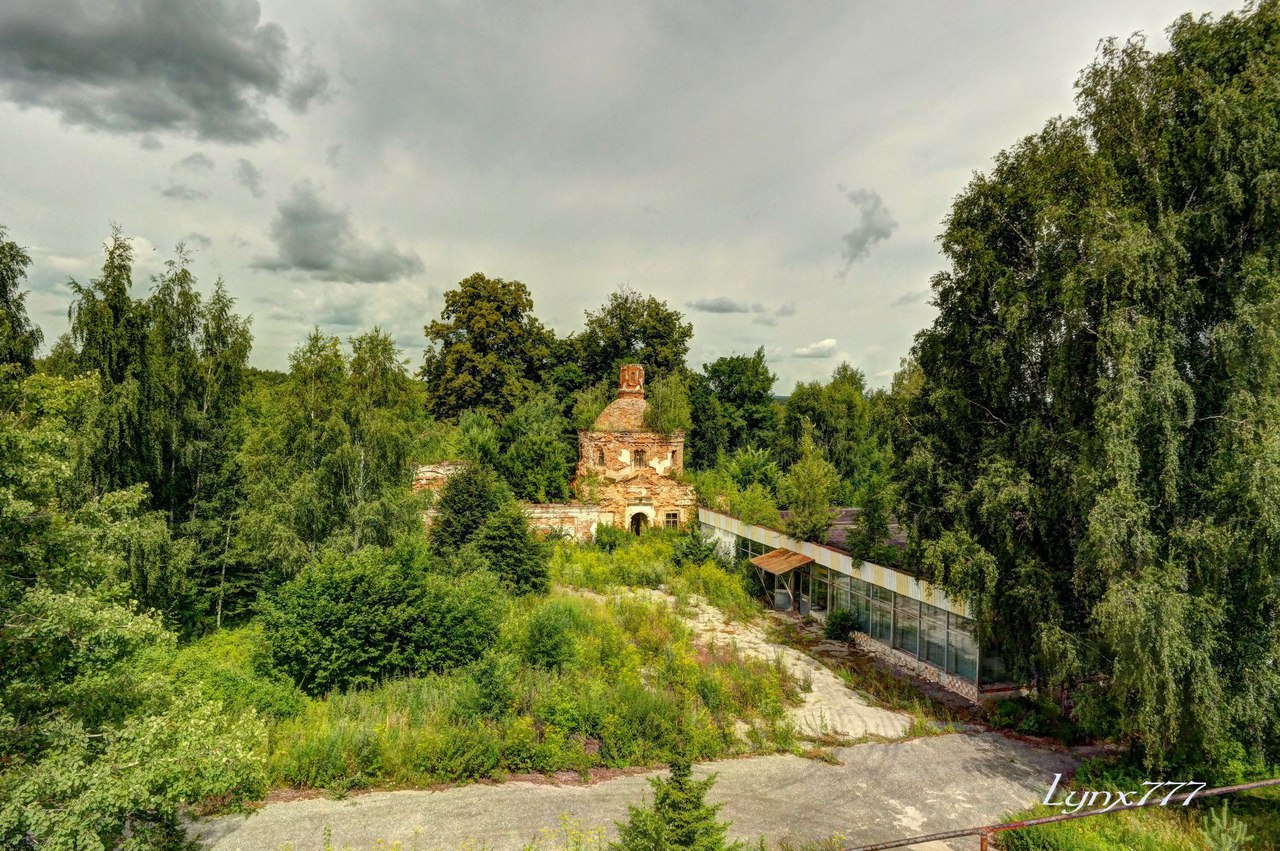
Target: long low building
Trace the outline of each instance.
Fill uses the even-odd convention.
[[[697,512],[703,533],[715,539],[726,556],[749,560],[758,568],[774,607],[820,617],[837,608],[853,612],[856,631],[853,639],[859,647],[976,702],[1015,691],[1017,687],[1004,681],[1003,667],[997,654],[981,647],[971,609],[965,601],[952,598],[944,591],[901,571],[855,558],[848,552],[829,546],[795,539],[776,530],[743,522],[722,512],[700,507]]]

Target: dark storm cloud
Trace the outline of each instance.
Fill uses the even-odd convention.
[[[424,264],[413,251],[402,251],[391,245],[375,245],[358,237],[347,211],[327,204],[308,182],[295,186],[290,197],[278,205],[278,215],[269,230],[278,252],[275,257],[259,258],[253,265],[264,270],[300,272],[316,280],[351,282],[388,282],[421,272]]]
[[[169,186],[159,190],[160,194],[164,197],[176,200],[185,201],[192,201],[209,197],[207,192],[185,184],[175,183],[171,183]]]
[[[920,289],[908,292],[901,295],[891,301],[890,305],[894,307],[902,307],[917,303],[924,302],[929,296],[931,291],[927,289]]]
[[[262,172],[247,159],[242,158],[237,161],[236,170],[236,179],[251,192],[254,197],[262,197],[264,193],[262,187]]]
[[[212,171],[215,166],[214,161],[202,152],[197,151],[177,162],[173,167],[187,169],[194,171]]]
[[[719,297],[700,299],[686,304],[693,311],[718,314],[741,313],[747,313],[752,310],[752,306],[745,302],[736,301],[725,296],[717,296]]]
[[[263,105],[272,98],[282,98],[297,112],[327,91],[327,74],[316,68],[298,69],[281,26],[260,23],[260,8],[254,0],[203,0],[189,3],[164,0],[43,0],[37,3],[0,4],[0,93],[19,106],[37,106],[54,110],[69,124],[122,133],[168,131],[222,142],[251,142],[280,134]]]
[[[308,65],[298,78],[288,89],[286,96],[286,101],[292,111],[299,113],[304,113],[313,101],[323,101],[328,99],[329,89],[329,74],[323,69],[314,65]]]
[[[869,255],[871,246],[876,243],[888,239],[899,224],[893,219],[878,193],[872,190],[858,189],[845,191],[846,196],[858,212],[858,220],[854,228],[842,236],[844,264],[844,272],[855,262]]]
[[[753,324],[769,327],[775,327],[778,323],[778,319],[793,316],[796,311],[795,303],[788,301],[779,306],[776,310],[766,311],[761,305],[753,305],[753,312],[760,314],[752,319]]]

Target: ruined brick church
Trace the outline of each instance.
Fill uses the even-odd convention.
[[[555,504],[529,504],[524,506],[534,528],[542,532],[566,534],[580,541],[592,541],[597,525],[625,528],[637,534],[650,526],[679,527],[696,517],[696,497],[692,486],[679,479],[684,463],[684,433],[680,430],[666,436],[649,428],[644,421],[648,405],[645,399],[643,365],[633,364],[621,366],[618,396],[598,417],[590,430],[579,432],[579,457],[572,485],[577,502]]]
[[[576,502],[523,505],[533,528],[544,533],[564,534],[582,542],[593,540],[597,525],[625,528],[637,534],[653,525],[676,529],[697,518],[695,489],[681,479],[684,461],[684,432],[678,430],[667,436],[646,426],[648,404],[645,398],[643,365],[631,364],[621,367],[617,398],[602,411],[590,430],[579,432],[579,457],[572,484]],[[461,468],[460,462],[445,462],[418,468],[414,489],[439,491],[451,475]]]

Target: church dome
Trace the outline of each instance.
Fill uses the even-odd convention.
[[[644,398],[619,398],[610,403],[595,421],[591,430],[599,432],[641,432],[650,430],[644,423],[645,413],[649,406]]]
[[[640,364],[628,364],[621,367],[620,374],[618,397],[603,410],[591,429],[598,432],[643,432],[651,430],[645,425],[645,413],[649,406],[644,397],[644,370]]]

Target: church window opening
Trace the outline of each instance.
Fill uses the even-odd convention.
[[[644,467],[646,463],[646,454],[644,450],[638,449],[634,451],[633,467]]]

